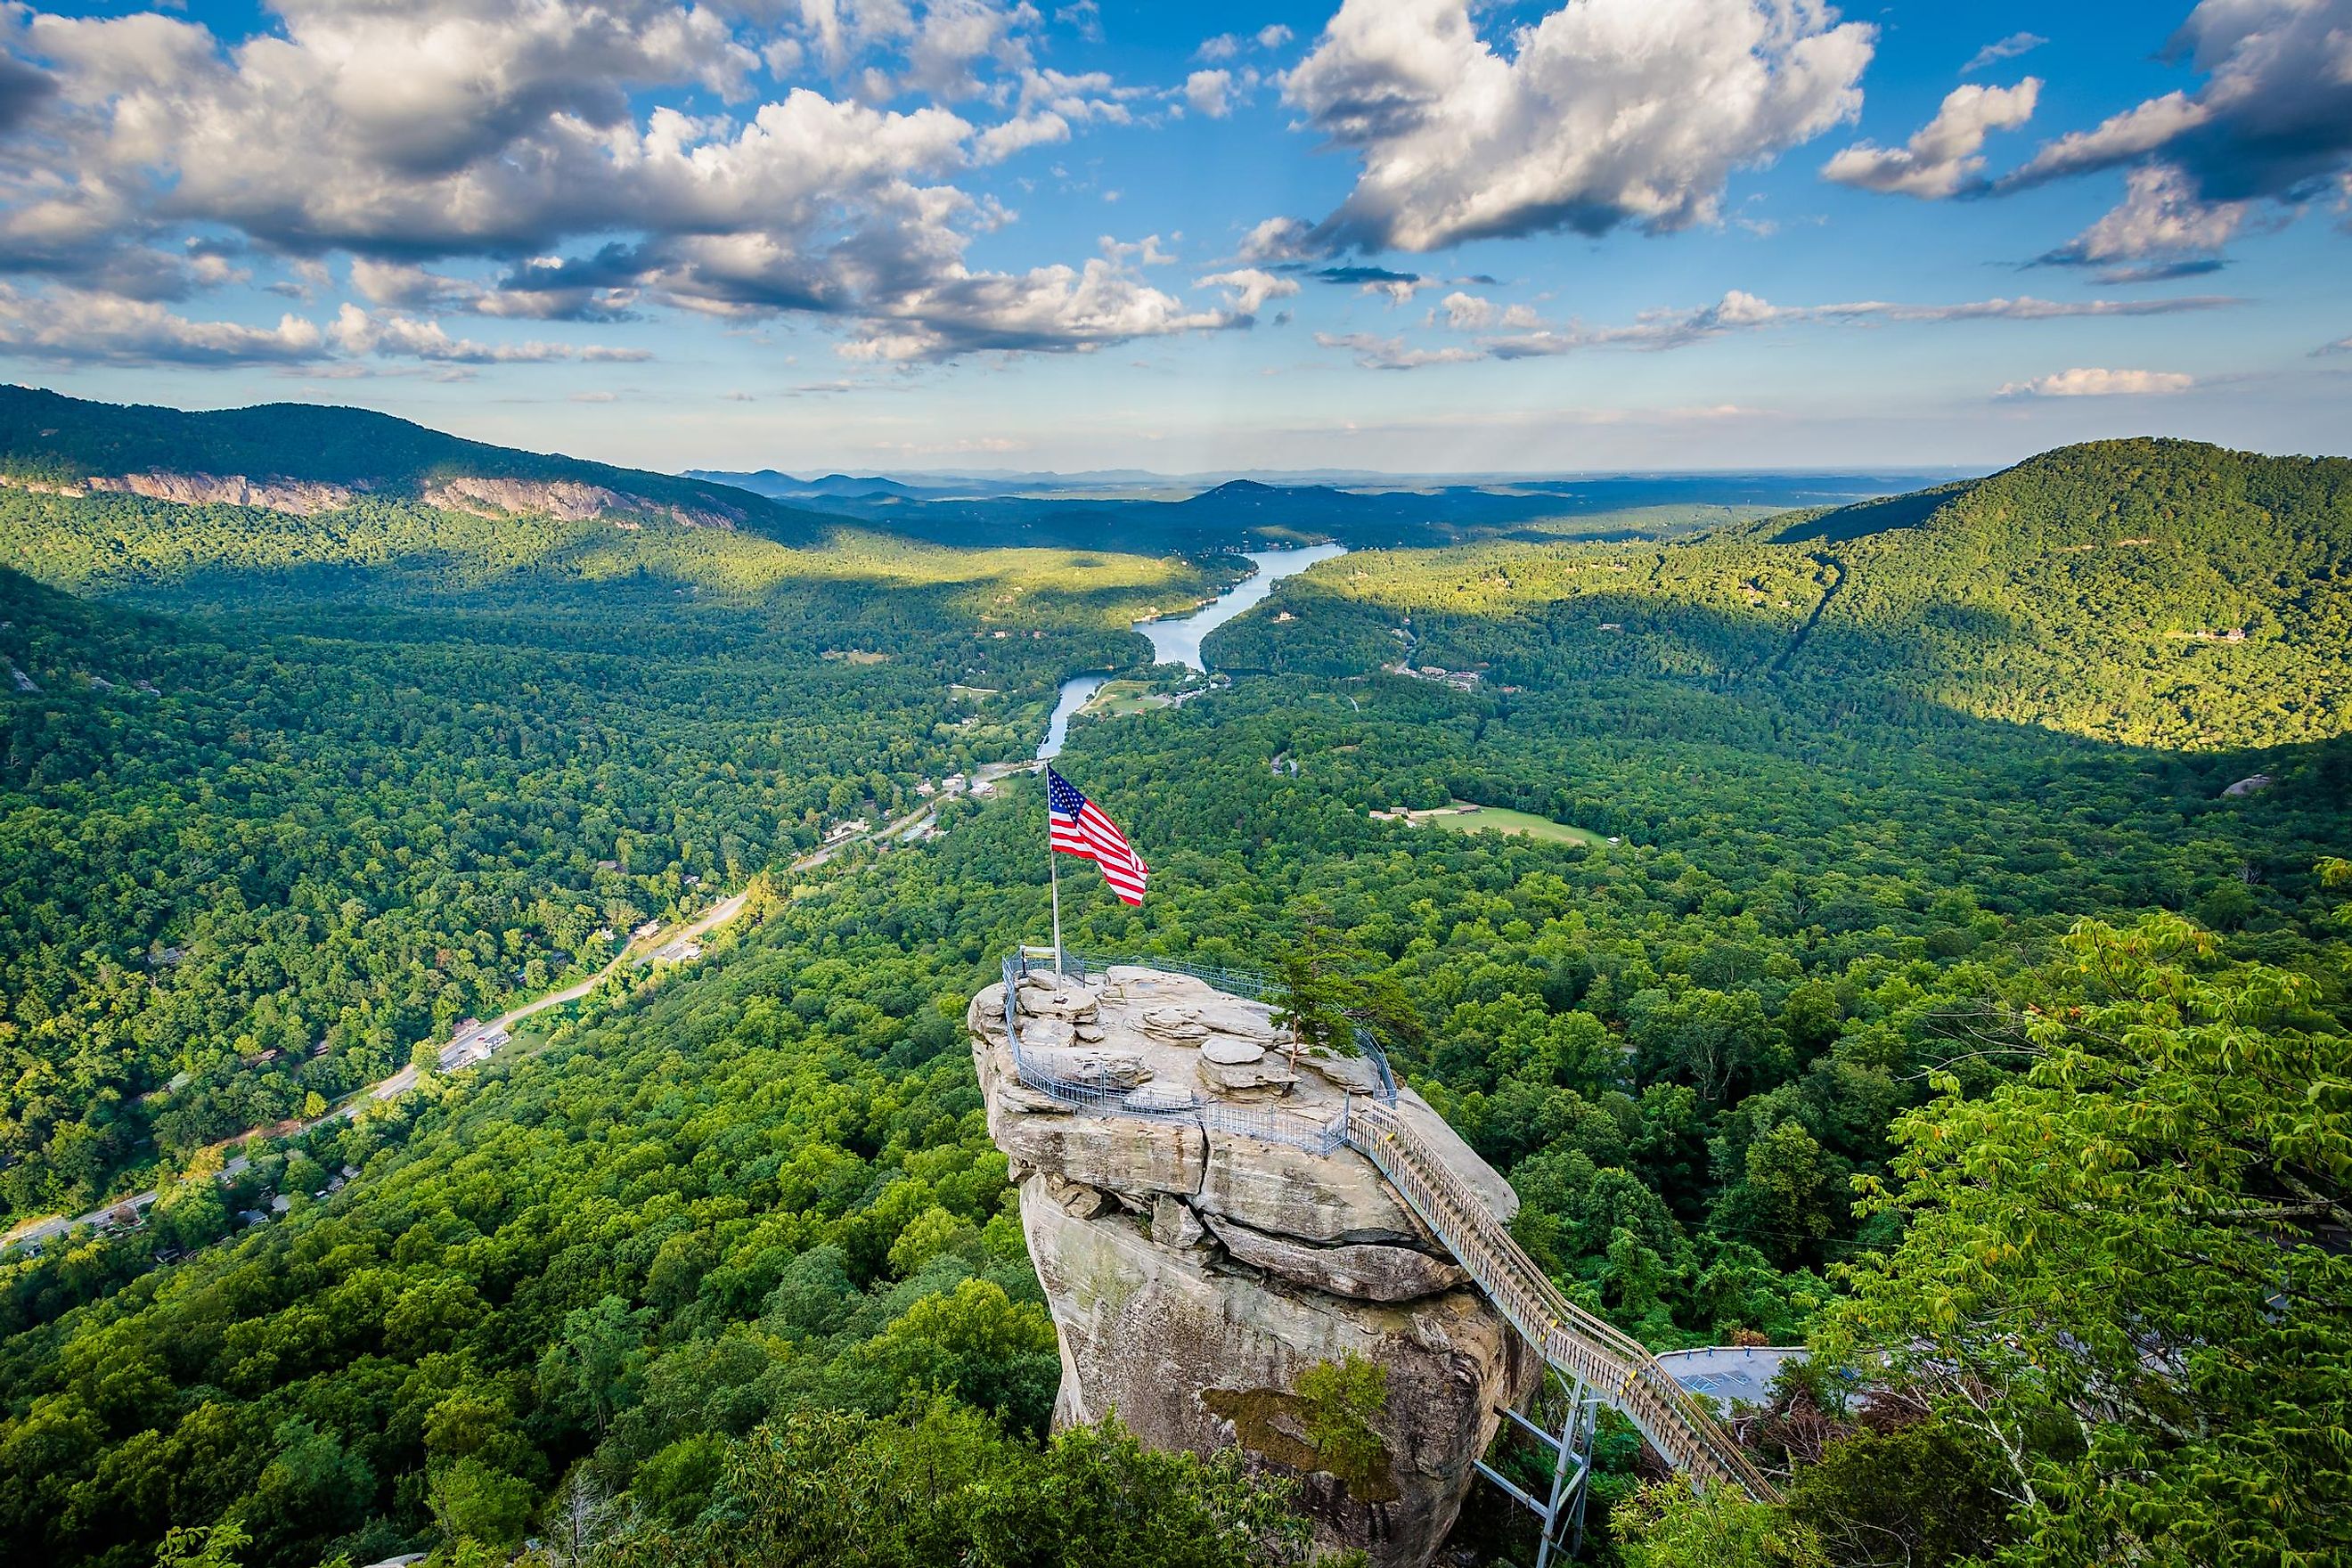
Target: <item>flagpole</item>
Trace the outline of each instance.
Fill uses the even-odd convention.
[[[1066,973],[1058,892],[1058,853],[1052,844],[1052,807],[1049,795],[1049,837],[1048,840],[1049,882],[1052,890],[1053,932],[1057,983]]]

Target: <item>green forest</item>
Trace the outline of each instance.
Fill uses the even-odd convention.
[[[446,1563],[1306,1563],[1313,1552],[1289,1477],[1143,1448],[1115,1425],[1048,1431],[1061,1363],[964,1040],[965,1003],[1047,919],[1042,790],[1026,776],[949,815],[935,843],[786,871],[836,821],[911,807],[918,782],[1030,752],[1061,677],[1148,658],[1127,622],[1233,581],[1234,563],[1091,550],[961,552],[843,524],[800,539],[648,520],[487,518],[383,497],[321,515],[0,490],[0,650],[24,676],[6,695],[0,1218],[54,1214],[157,1183],[147,1223],[0,1257],[0,1555],[21,1562],[344,1568],[416,1550]],[[1311,930],[1362,984],[1411,999],[1390,1057],[1521,1196],[1516,1236],[1568,1295],[1655,1348],[1804,1343],[1812,1356],[1739,1431],[1782,1500],[1691,1492],[1604,1426],[1587,1555],[1627,1566],[2319,1563],[2341,1560],[2352,1423],[2352,466],[2118,441],[1910,498],[1746,521],[1670,542],[1499,542],[1352,553],[1323,563],[1210,640],[1234,687],[1175,708],[1078,723],[1058,765],[1114,815],[1153,865],[1142,908],[1064,890],[1073,947],[1267,972]],[[609,982],[514,1051],[307,1131],[267,1131],[381,1077],[462,1017],[592,971],[611,931],[752,889],[698,966]],[[1609,842],[1439,831],[1369,815],[1462,801],[1532,813]],[[1454,1540],[1469,1563],[1525,1563],[1528,1527],[1475,1497]],[[54,471],[101,472],[85,440]]]

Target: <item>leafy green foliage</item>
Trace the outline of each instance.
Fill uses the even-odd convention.
[[[97,1188],[157,1141],[173,1166],[146,1231],[0,1266],[0,1555],[123,1564],[219,1548],[249,1568],[372,1561],[416,1545],[487,1563],[533,1534],[577,1562],[1297,1562],[1301,1531],[1275,1489],[1100,1429],[1041,1442],[1060,1368],[956,1023],[1005,948],[1043,932],[1042,804],[1025,781],[919,852],[862,857],[796,886],[773,871],[839,816],[907,806],[916,778],[1025,750],[1056,677],[1141,657],[1123,616],[1219,582],[1225,568],[1076,553],[960,552],[850,532],[804,550],[752,531],[467,517],[385,494],[320,518],[10,492],[15,557],[107,605],[9,579],[3,650],[42,689],[6,698],[8,1081],[3,1191],[22,1205]],[[1801,1468],[1779,1509],[1661,1489],[1622,1502],[1607,1525],[1629,1563],[2314,1560],[2344,1498],[2346,805],[2352,757],[2336,713],[2342,468],[2125,442],[2059,453],[1970,487],[1664,545],[1518,543],[1346,557],[1221,634],[1229,661],[1278,673],[1169,710],[1077,726],[1066,763],[1153,859],[1147,906],[1082,897],[1066,911],[1075,948],[1286,973],[1294,1013],[1330,1037],[1383,1013],[1397,1065],[1520,1192],[1519,1238],[1570,1294],[1657,1346],[1807,1337],[1881,1377],[1882,1415],[1842,1408],[1829,1376],[1753,1429]],[[387,1070],[460,1014],[593,963],[594,926],[693,905],[688,876],[759,893],[698,971],[606,988],[532,1049],[226,1163],[202,1144]],[[1339,1452],[1377,1405],[1377,1369],[1342,1363],[1268,1401]],[[1367,814],[1457,799],[1526,810],[1619,843],[1433,833]],[[2188,614],[2248,627],[2244,643],[2164,637],[2164,595],[2188,584]],[[1475,690],[1372,671],[1404,658],[1487,671]],[[1631,1496],[1632,1440],[1612,1434],[1600,1503]],[[230,1228],[277,1191],[283,1220]]]

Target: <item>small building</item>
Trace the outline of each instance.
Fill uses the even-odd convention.
[[[661,929],[661,922],[656,919],[648,919],[634,929],[632,932],[633,938],[640,940],[649,938],[658,933]]]

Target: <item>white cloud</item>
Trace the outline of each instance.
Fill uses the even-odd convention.
[[[305,363],[324,357],[325,341],[316,324],[288,313],[273,327],[185,319],[157,303],[61,288],[31,292],[0,282],[0,353],[65,362],[143,365],[172,364],[209,367]]]
[[[1232,72],[1223,69],[1202,69],[1192,72],[1186,79],[1182,90],[1186,102],[1197,112],[1213,119],[1223,118],[1230,113],[1234,79]]]
[[[2203,203],[2197,199],[2192,183],[2182,170],[2159,163],[2133,169],[2126,176],[2126,198],[2069,244],[2042,259],[2046,261],[2103,264],[2142,261],[2147,258],[2217,252],[2246,225],[2254,209],[2252,202]]]
[[[1524,304],[1502,306],[1486,298],[1457,290],[1445,296],[1440,302],[1446,326],[1457,331],[1476,331],[1536,329],[1540,323],[1537,311]]]
[[[1130,101],[1154,90],[1035,67],[1027,38],[1042,19],[1024,0],[869,0],[852,5],[666,0],[418,0],[404,5],[270,0],[277,26],[228,44],[193,22],[156,16],[73,19],[0,7],[0,45],[28,60],[0,83],[0,110],[25,122],[10,151],[36,165],[0,179],[0,270],[45,275],[128,299],[174,300],[227,275],[221,257],[172,252],[161,237],[226,229],[251,250],[291,262],[352,255],[354,292],[372,305],[422,312],[578,321],[663,305],[730,316],[797,310],[842,320],[862,342],[910,333],[929,343],[1012,338],[1066,348],[1100,343],[1107,321],[1210,321],[1178,305],[1101,310],[1104,286],[1038,284],[1070,268],[982,273],[962,260],[972,236],[1013,216],[950,183],[964,170],[1070,137],[1077,125],[1131,121]],[[934,100],[902,111],[800,87],[756,102],[752,85],[805,58],[887,100],[915,90]],[[1078,313],[1057,343],[1034,312],[1056,299]],[[709,113],[663,106],[663,94],[704,93],[729,107]],[[467,260],[506,268],[496,282],[466,279]],[[1013,313],[993,331],[976,316],[992,299]],[[936,101],[964,98],[989,110],[968,119]],[[919,321],[925,301],[940,301],[951,320]]]
[[[1048,110],[1020,115],[982,131],[974,141],[974,161],[985,164],[1000,163],[1020,152],[1037,146],[1067,142],[1071,135],[1070,123],[1059,114]]]
[[[1865,141],[1840,151],[1822,170],[1830,181],[1885,194],[1901,194],[1927,199],[1948,198],[1964,189],[1984,189],[1982,147],[1990,132],[2022,126],[2032,115],[2041,86],[2039,79],[2028,77],[2011,89],[1966,84],[1947,95],[1934,118],[1901,148],[1890,149]]]
[[[1455,347],[1430,350],[1406,349],[1402,339],[1360,332],[1338,334],[1318,332],[1314,341],[1324,349],[1349,351],[1354,354],[1359,367],[1379,370],[1408,370],[1440,364],[1472,363],[1485,357],[1476,350]]]
[[[346,301],[329,332],[340,346],[353,355],[413,358],[436,363],[472,364],[545,363],[572,359],[576,353],[570,345],[540,342],[493,344],[453,337],[437,322],[394,311],[370,312]],[[576,352],[579,358],[596,361],[641,361],[652,357],[644,351],[593,346]]]
[[[2160,204],[2139,184],[2102,226],[2117,244],[2154,244],[2168,227],[2181,236],[2181,250],[2215,247],[2245,223],[2250,203],[2270,202],[2289,216],[2330,187],[2352,178],[2352,0],[2201,0],[2173,38],[2169,51],[2187,58],[2207,79],[2194,92],[2176,90],[2143,101],[2088,129],[2050,141],[2000,185],[2011,190],[2125,164],[2168,171]],[[2087,248],[2098,228],[2075,242]]]
[[[1945,303],[1914,303],[1874,300],[1847,301],[1809,306],[1780,306],[1743,290],[1730,290],[1714,304],[1691,310],[1652,310],[1622,326],[1588,327],[1579,323],[1488,342],[1493,357],[1509,359],[1570,353],[1591,347],[1678,348],[1738,331],[1799,324],[1939,323],[1996,320],[2039,321],[2088,317],[2158,315],[2216,308],[2236,302],[2225,297],[2199,296],[2145,300],[2053,301],[2028,296]]]
[[[1294,278],[1278,275],[1258,268],[1245,268],[1213,274],[1198,279],[1194,286],[1225,288],[1234,291],[1235,309],[1244,316],[1254,316],[1269,299],[1295,297],[1300,290],[1300,283]]]
[[[1759,163],[1854,115],[1875,32],[1865,24],[1841,23],[1817,0],[1575,0],[1512,35],[1507,55],[1477,36],[1467,0],[1345,0],[1312,52],[1286,77],[1285,98],[1304,110],[1308,123],[1360,157],[1356,187],[1316,233],[1326,246],[1427,251],[1470,239],[1566,229],[1596,234],[1630,222],[1655,233],[1715,220],[1730,172]]]
[[[2189,296],[2142,300],[2053,301],[2029,296],[1939,303],[1864,300],[1782,307],[1747,291],[1730,290],[1714,304],[1696,309],[1652,310],[1621,325],[1544,324],[1522,306],[1501,309],[1478,297],[1457,293],[1442,301],[1445,325],[1482,334],[1476,350],[1455,350],[1445,362],[1479,358],[1505,361],[1570,354],[1593,349],[1670,350],[1687,347],[1734,333],[1806,325],[1936,324],[1990,321],[2033,321],[2089,317],[2155,316],[2214,309],[2237,302],[2226,297]],[[1380,368],[1411,368],[1400,343],[1397,353],[1386,355]],[[1358,347],[1391,341],[1350,337],[1324,345]]]
[[[1991,66],[2022,55],[2047,43],[2047,38],[2028,31],[2020,31],[1984,46],[1963,66],[1959,74],[1963,76],[1972,75]]]
[[[1213,65],[1235,59],[1251,45],[1261,50],[1275,50],[1289,43],[1294,36],[1291,27],[1279,23],[1267,25],[1247,37],[1234,33],[1221,34],[1203,40],[1195,51],[1195,57]]]
[[[1242,260],[1250,262],[1293,262],[1312,255],[1311,226],[1303,220],[1286,216],[1267,218],[1255,226],[1244,238],[1238,254]]]
[[[2008,398],[2171,395],[2189,390],[2195,383],[2187,374],[2137,370],[2117,370],[2099,368],[2074,368],[2026,381],[2005,384],[1997,395]]]
[[[2161,147],[2211,120],[2213,110],[2182,91],[2173,91],[2114,115],[2091,131],[2070,132],[2039,148],[2034,157],[2001,183],[2011,188],[2125,163]]]

